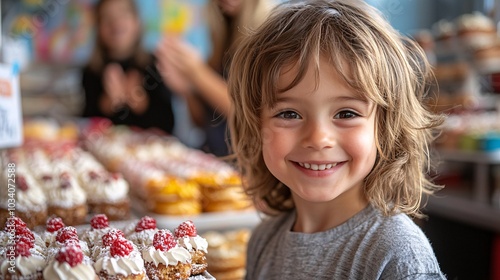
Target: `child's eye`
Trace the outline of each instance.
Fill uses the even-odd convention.
[[[276,115],[276,117],[286,119],[300,119],[300,115],[293,111],[283,111]]]
[[[356,113],[351,111],[346,110],[338,113],[334,116],[334,118],[339,119],[349,119],[354,118],[360,115]]]

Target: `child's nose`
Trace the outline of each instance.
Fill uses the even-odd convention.
[[[336,141],[335,133],[333,125],[330,121],[313,121],[306,124],[306,128],[304,132],[303,143],[305,147],[310,149],[319,150],[327,148],[331,148],[335,145]]]

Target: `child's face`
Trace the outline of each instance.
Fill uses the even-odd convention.
[[[99,15],[101,20],[99,27],[99,35],[102,41],[111,52],[123,52],[130,51],[135,44],[140,32],[140,22],[138,17],[134,13],[131,6],[129,5],[128,1],[116,0],[111,0],[104,3],[100,10]]]
[[[326,202],[334,200],[350,202],[354,199],[362,202],[362,183],[374,165],[377,151],[375,141],[375,107],[373,103],[360,98],[340,81],[332,66],[322,62],[320,72],[318,86],[315,90],[315,78],[312,64],[301,82],[293,88],[277,95],[278,102],[271,108],[264,108],[262,114],[263,159],[271,173],[291,189],[296,205],[301,201],[308,203]],[[296,67],[281,75],[279,84],[282,89],[291,82],[296,74]]]

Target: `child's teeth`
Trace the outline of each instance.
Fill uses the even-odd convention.
[[[315,164],[303,163],[299,163],[299,165],[305,168],[317,171],[318,170],[322,171],[328,169],[329,169],[337,165],[337,163],[327,164]]]

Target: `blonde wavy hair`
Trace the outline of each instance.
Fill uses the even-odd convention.
[[[295,3],[282,3],[273,11],[268,19],[252,34],[243,39],[232,60],[228,81],[230,95],[234,106],[230,122],[232,146],[239,167],[245,179],[245,190],[265,213],[274,214],[294,208],[290,190],[271,174],[264,162],[262,154],[261,109],[274,105],[278,94],[297,85],[303,77],[311,60],[316,62],[316,80],[318,80],[319,62],[327,60],[349,87],[376,105],[376,135],[377,157],[374,167],[364,182],[364,190],[369,201],[386,215],[402,212],[419,217],[423,194],[431,194],[440,188],[431,181],[427,174],[430,169],[429,145],[434,138],[436,129],[443,122],[443,116],[434,113],[427,108],[426,103],[433,79],[433,75],[424,53],[418,45],[395,31],[377,10],[361,1],[345,0],[332,1],[312,0]],[[297,62],[299,69],[296,79],[285,89],[277,88],[283,67]]]
[[[264,20],[268,15],[273,5],[270,1],[275,0],[242,0],[240,11],[234,18],[226,17],[217,4],[218,0],[210,0],[207,5],[206,15],[212,46],[212,51],[208,61],[209,66],[221,73],[225,65],[225,59],[232,56],[232,48],[239,39],[245,34],[247,30],[251,30],[257,28]]]

